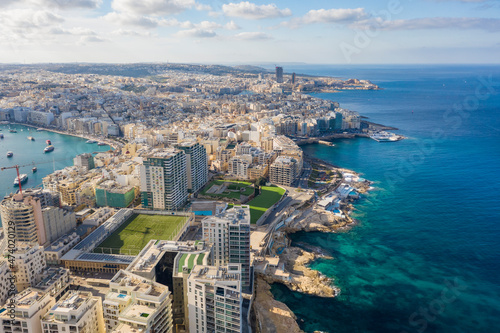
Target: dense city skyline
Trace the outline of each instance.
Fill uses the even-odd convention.
[[[8,1],[0,3],[0,46],[3,51],[0,56],[0,63],[79,62],[185,62],[220,63],[298,62],[332,64],[367,63],[497,63],[499,58],[500,7],[495,0],[426,0],[354,1],[317,1],[310,3],[283,1],[233,1],[155,0],[140,1],[122,0],[34,0]]]

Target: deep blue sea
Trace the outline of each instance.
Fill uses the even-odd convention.
[[[374,182],[374,190],[357,202],[354,216],[359,222],[349,230],[337,234],[299,233],[292,236],[295,245],[313,244],[322,247],[333,256],[333,260],[317,260],[311,267],[333,278],[335,284],[341,288],[341,295],[334,299],[325,299],[292,292],[280,284],[271,286],[274,296],[288,305],[298,317],[299,326],[307,332],[419,332],[500,332],[500,66],[439,66],[308,66],[285,68],[285,72],[327,75],[349,78],[369,79],[384,89],[379,91],[349,91],[333,94],[315,94],[316,97],[338,101],[342,107],[360,112],[374,122],[397,127],[409,139],[392,143],[379,143],[370,139],[337,140],[334,147],[311,145],[303,147],[306,153],[340,166],[355,170]]]
[[[0,167],[7,167],[15,165],[20,165],[20,173],[28,174],[28,181],[21,187],[26,188],[42,186],[42,178],[56,170],[59,170],[67,166],[73,165],[73,158],[77,155],[83,153],[103,151],[109,150],[110,146],[99,146],[96,144],[86,144],[86,139],[45,131],[38,132],[33,128],[20,125],[0,125],[0,133],[4,133],[4,139],[0,139]],[[0,172],[0,197],[4,196],[17,191],[19,187],[14,187],[13,183],[16,177],[16,169],[7,169]],[[47,153],[42,152],[47,145],[45,140],[50,140],[55,149],[51,152]],[[8,151],[12,151],[15,154],[10,159],[5,156]],[[37,173],[32,173],[32,166],[37,166]],[[10,133],[8,129],[16,129],[18,133]],[[36,141],[31,141],[26,138],[32,135]]]

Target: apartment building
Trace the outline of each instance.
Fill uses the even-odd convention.
[[[189,332],[194,333],[207,333],[211,332],[226,333],[237,333],[241,332],[242,322],[241,267],[239,264],[229,264],[231,265],[217,267],[213,266],[196,265],[192,270],[188,278],[188,288],[187,293],[189,317]]]
[[[104,317],[107,332],[133,332],[133,330],[144,333],[169,333],[173,332],[172,316],[172,304],[168,287],[127,271],[121,270],[110,280],[110,290],[106,295],[103,303]]]
[[[218,215],[207,217],[202,221],[203,229],[203,238],[208,242],[213,244],[213,264],[217,266],[221,266],[229,264],[241,264],[241,270],[242,288],[247,291],[250,286],[250,280],[251,276],[250,267],[250,212],[248,204],[247,205],[235,206]]]
[[[298,171],[297,162],[294,158],[286,156],[278,156],[275,161],[271,164],[269,174],[270,178],[270,182],[274,184],[287,186],[291,186],[298,176],[297,171]]]
[[[176,210],[184,206],[187,201],[188,195],[187,167],[186,154],[182,150],[171,148],[156,150],[143,161],[140,174],[141,178],[141,199],[143,208],[167,210]]]
[[[199,191],[208,181],[208,162],[207,153],[205,147],[199,143],[195,141],[186,141],[188,142],[183,142],[178,145],[177,144],[177,148],[185,152],[186,156],[187,177],[188,187],[188,191],[191,193],[195,193]]]
[[[106,333],[104,323],[101,297],[93,296],[91,292],[81,291],[68,291],[50,310],[41,320],[43,333],[69,333],[73,332],[78,333]]]
[[[41,319],[50,309],[55,303],[55,299],[48,294],[32,288],[28,288],[12,297],[8,299],[6,304],[0,311],[0,333],[10,333],[14,332],[31,333],[42,333]]]

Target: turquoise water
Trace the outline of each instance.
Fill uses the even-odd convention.
[[[306,153],[361,173],[368,179],[374,181],[376,189],[358,201],[354,215],[359,223],[350,230],[339,234],[299,233],[292,236],[295,245],[312,244],[323,248],[332,254],[334,260],[318,260],[310,266],[333,278],[342,291],[336,299],[323,299],[292,292],[281,285],[273,284],[272,291],[276,298],[284,302],[297,314],[299,323],[306,332],[317,330],[332,332],[494,332],[500,331],[500,168],[500,68],[486,66],[468,67],[464,66],[388,67],[361,66],[354,69],[355,75],[347,75],[349,68],[312,67],[311,72],[347,77],[368,78],[385,89],[380,91],[352,91],[336,94],[315,94],[319,97],[339,101],[342,107],[358,111],[372,121],[398,127],[410,139],[394,143],[379,143],[371,139],[337,140],[334,147],[310,145],[303,148]],[[493,84],[488,91],[478,79],[491,73]],[[454,105],[465,105],[468,111],[453,110]]]
[[[21,186],[25,188],[41,186],[43,177],[55,171],[63,168],[67,166],[73,165],[73,159],[77,154],[105,151],[109,150],[110,146],[97,146],[97,144],[86,144],[86,139],[45,131],[36,132],[36,129],[20,125],[0,125],[0,132],[4,134],[4,139],[0,139],[0,167],[6,167],[16,165],[27,165],[20,168],[20,173],[24,173],[28,175],[28,181]],[[18,188],[13,186],[13,182],[16,177],[16,169],[0,170],[0,195],[4,196],[9,194],[18,190]],[[43,150],[47,145],[45,140],[50,140],[55,149],[49,153],[44,153]],[[15,155],[10,158],[6,158],[7,151],[12,151]],[[38,169],[36,173],[32,173],[33,162]],[[16,129],[18,133],[10,133],[9,128]],[[31,141],[26,138],[32,135],[36,141]]]

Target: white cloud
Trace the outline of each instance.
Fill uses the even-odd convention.
[[[338,9],[327,9],[311,10],[302,17],[295,18],[287,22],[283,23],[283,25],[293,28],[297,28],[304,24],[325,23],[338,23],[343,24],[351,22],[355,22],[369,17],[364,8],[342,8]]]
[[[111,12],[102,17],[108,21],[119,25],[128,26],[138,26],[144,28],[155,28],[159,25],[159,21],[156,19],[141,15],[138,15],[130,13],[125,13]]]
[[[102,0],[27,0],[27,2],[31,2],[35,5],[43,7],[54,7],[62,9],[85,8],[94,9],[92,8],[97,8],[102,4]]]
[[[79,41],[78,44],[83,45],[90,43],[97,43],[106,42],[107,40],[97,36],[82,36]]]
[[[263,5],[257,5],[247,1],[243,1],[245,2],[224,4],[222,7],[223,12],[226,16],[233,17],[240,17],[246,19],[261,19],[281,17],[291,16],[292,14],[291,10],[287,8],[285,9],[279,9],[275,4]]]
[[[142,37],[150,37],[151,35],[151,33],[147,31],[125,30],[127,29],[120,29],[116,30],[111,33],[112,35],[123,36]]]
[[[239,30],[242,28],[236,24],[232,19],[231,21],[225,24],[224,27],[227,30]]]
[[[261,32],[243,32],[233,36],[237,39],[242,40],[266,40],[271,39],[273,38],[269,35]]]
[[[65,20],[60,16],[44,10],[18,9],[13,9],[11,10],[5,10],[0,12],[0,35],[18,38],[29,38],[39,34],[45,30],[50,28],[55,25],[63,22]]]
[[[198,4],[198,3],[195,5],[195,9],[199,11],[211,11],[212,9],[213,8],[209,5],[203,4]]]
[[[217,35],[214,31],[210,30],[206,30],[195,28],[194,29],[184,30],[182,30],[176,33],[175,36],[183,38],[211,38],[216,36]]]
[[[187,9],[191,8],[196,5],[195,0],[112,0],[112,8],[118,12],[122,12],[145,15],[165,15],[176,14],[182,12]]]
[[[69,9],[82,8],[92,9],[97,8],[102,4],[102,0],[0,0],[0,7],[7,7],[13,4],[27,6],[32,6],[36,9],[41,8],[39,7],[48,8]]]
[[[460,29],[464,30],[469,29],[475,29],[493,32],[500,31],[500,19],[494,18],[471,18],[463,17],[459,18],[445,17],[435,17],[433,18],[422,18],[403,20],[384,21],[379,18],[375,19],[367,20],[354,23],[351,27],[357,29],[361,29],[376,28],[384,30],[412,30],[435,29]]]
[[[48,30],[48,33],[58,35],[70,35],[89,36],[93,36],[97,35],[96,32],[90,29],[81,27],[77,27],[69,29],[67,29],[60,27],[53,27]]]

